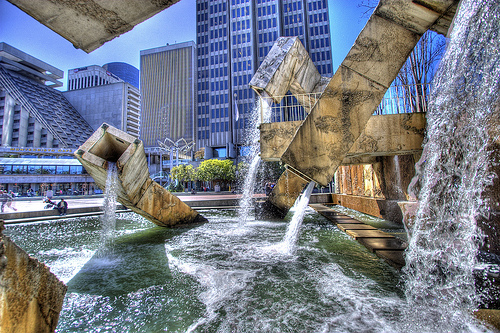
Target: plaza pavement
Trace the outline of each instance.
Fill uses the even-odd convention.
[[[102,208],[104,200],[104,195],[95,195],[89,196],[83,195],[81,196],[57,196],[52,199],[53,202],[58,203],[62,197],[68,204],[68,211],[66,216],[60,217],[55,209],[45,209],[46,203],[43,202],[43,197],[26,197],[16,198],[11,205],[15,210],[6,206],[4,208],[4,212],[0,214],[0,219],[7,223],[17,223],[32,222],[51,219],[96,215],[102,214]],[[242,194],[234,194],[230,192],[197,192],[196,194],[186,193],[172,193],[194,209],[227,208],[237,206]],[[127,211],[126,207],[118,205],[116,210],[123,211]],[[255,194],[253,198],[264,198],[265,194]]]

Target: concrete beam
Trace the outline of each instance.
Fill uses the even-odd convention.
[[[8,1],[72,43],[75,47],[83,50],[88,53],[96,49],[105,43],[131,30],[136,25],[178,2],[180,0],[165,0],[161,1],[141,0],[122,0],[118,1],[98,0],[77,1],[55,0],[8,0]]]
[[[409,113],[403,114],[371,116],[362,132],[349,151],[341,164],[352,164],[361,157],[399,155],[410,154],[422,150],[422,145],[426,123],[425,117],[425,113]],[[261,159],[268,161],[279,161],[294,137],[298,129],[301,125],[303,121],[297,121],[293,122],[287,122],[265,123],[260,125],[260,133]]]

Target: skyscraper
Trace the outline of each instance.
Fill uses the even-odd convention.
[[[189,142],[195,140],[194,120],[195,102],[196,98],[195,93],[195,43],[191,41],[140,51],[140,83],[142,99],[141,132],[141,138],[146,147],[158,147],[158,141],[162,141],[167,138],[175,142],[182,138]]]
[[[245,130],[250,124],[249,117],[255,103],[255,95],[249,87],[248,83],[277,38],[281,36],[298,36],[322,75],[331,77],[333,73],[327,0],[197,0],[197,86],[198,90],[197,107],[197,148],[205,147],[206,158],[217,157],[235,157],[234,144],[244,144]]]

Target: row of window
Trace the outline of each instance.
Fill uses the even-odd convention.
[[[210,70],[211,76],[211,78],[224,77],[225,77],[228,75],[228,71],[227,67],[222,67],[218,68],[213,68]]]
[[[285,25],[298,24],[302,24],[303,22],[302,14],[294,14],[292,15],[285,15],[284,18],[284,23]]]
[[[330,59],[330,51],[323,51],[321,52],[315,52],[311,54],[311,60],[314,62],[325,61],[329,61]]]
[[[259,37],[259,43],[263,43],[272,42],[276,41],[278,37],[277,31],[275,31],[273,32],[263,33],[259,34],[258,39]]]
[[[210,5],[209,10],[210,8],[210,14],[215,14],[219,12],[225,12],[226,10],[226,3],[224,2],[222,3],[217,4],[213,5]]]
[[[238,17],[248,16],[250,15],[249,8],[248,6],[247,6],[239,8],[233,9],[232,10],[232,17]]]
[[[97,86],[100,85],[109,84],[109,81],[97,76],[98,75],[93,75],[95,76],[88,76],[81,78],[73,79],[69,80],[69,85],[68,89],[71,90],[80,89],[84,88]]]
[[[310,31],[311,36],[327,34],[329,33],[327,25],[322,25],[318,26],[312,27],[311,26]]]
[[[227,40],[223,40],[223,41],[211,43],[210,47],[210,51],[213,52],[220,51],[225,50],[223,51],[227,50]]]
[[[327,47],[328,48],[330,47],[330,43],[329,38],[322,38],[318,39],[311,39],[311,47],[314,48],[323,48]]]
[[[211,30],[210,35],[211,39],[222,37],[227,37],[227,28],[224,27],[224,28],[215,29]]]
[[[308,6],[309,10],[310,11],[314,10],[318,10],[327,8],[327,0],[320,0],[313,2],[309,2]]]
[[[271,18],[267,19],[259,20],[258,25],[259,32],[261,30],[262,30],[270,28],[276,28],[277,26],[277,19],[275,18]]]
[[[245,4],[250,2],[250,0],[232,0],[232,5],[235,6],[233,5]],[[258,2],[259,4],[261,0],[258,0]]]
[[[287,4],[285,1],[284,6],[284,11],[285,13],[293,11],[298,11],[302,10],[302,1],[293,1],[295,2],[289,1]]]
[[[301,26],[298,26],[290,28],[285,28],[284,31],[284,36],[290,36],[288,37],[296,36],[300,36],[301,38],[302,44],[303,42],[303,27]]]
[[[86,170],[81,166],[54,166],[32,165],[4,165],[1,169],[1,173],[5,175],[12,174],[38,175],[49,174],[55,174],[60,175],[67,174],[76,175],[87,174]]]
[[[210,25],[212,28],[216,25],[221,24],[225,24],[227,23],[227,19],[226,15],[222,15],[224,16],[215,17],[211,17],[210,20]]]
[[[310,15],[310,22],[311,24],[315,24],[321,22],[328,22],[328,14],[329,13],[326,12],[322,13]]]
[[[273,5],[269,5],[260,7],[257,8],[257,12],[259,17],[269,15],[275,15],[276,13],[276,7],[273,3]]]
[[[235,22],[234,21],[232,25],[233,27],[233,31],[238,31],[248,29],[250,28],[250,20],[248,19],[244,20],[239,20]]]
[[[240,47],[236,49],[233,49],[233,57],[234,59],[237,58],[251,56],[251,48],[250,46],[246,46],[244,47]],[[228,60],[226,59],[225,59],[226,61]]]

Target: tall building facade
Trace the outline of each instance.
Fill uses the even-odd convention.
[[[103,122],[107,123],[138,138],[140,135],[141,109],[141,97],[139,89],[102,67],[96,65],[92,65],[68,70],[68,91],[63,94],[85,119],[91,126],[94,131],[101,126]]]
[[[139,89],[139,70],[133,66],[129,64],[122,62],[113,62],[101,66],[106,70],[112,73],[120,78],[126,82],[130,83],[135,87]]]
[[[76,148],[83,144],[93,132],[92,128],[63,95],[63,93],[53,88],[63,86],[59,80],[64,76],[62,71],[5,43],[0,43],[0,109],[1,143],[2,147],[65,148]]]
[[[194,42],[191,41],[140,51],[140,82],[142,102],[141,139],[146,147],[158,147],[158,142],[162,142],[167,138],[175,142],[180,139],[184,139],[188,142],[195,141],[195,126],[194,121],[196,102],[195,86],[196,78],[195,71],[196,47]]]
[[[123,81],[91,87],[68,91],[63,93],[64,95],[90,125],[94,131],[96,130],[105,122],[112,126],[138,138],[140,135],[140,108],[141,98],[139,89],[128,83]]]
[[[250,126],[250,115],[255,105],[256,95],[247,85],[278,37],[287,37],[298,36],[320,72],[324,76],[332,76],[333,72],[327,0],[197,0],[197,112],[197,148],[205,147],[205,157],[236,157],[234,146],[244,144],[246,135],[244,130]]]

